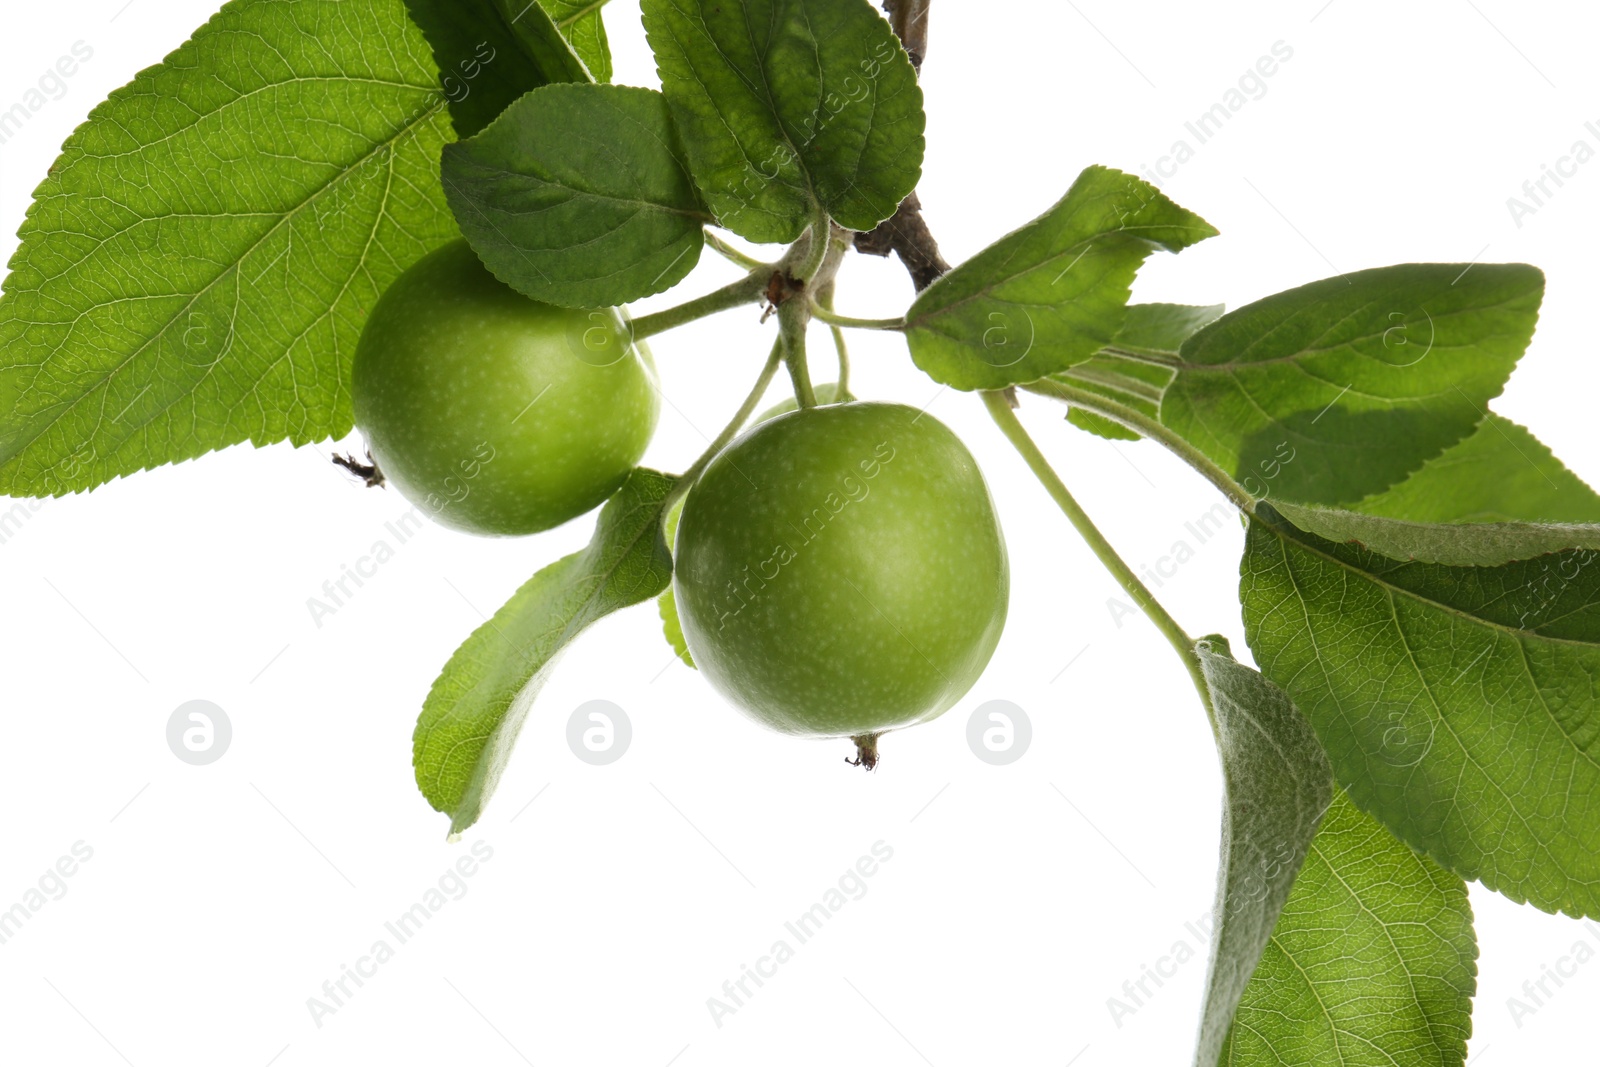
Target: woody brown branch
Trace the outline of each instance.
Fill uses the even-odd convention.
[[[928,12],[931,0],[884,0],[883,7],[894,31],[901,40],[915,68],[919,71],[926,52],[928,32]]]
[[[861,253],[887,257],[893,251],[908,271],[915,287],[919,292],[951,268],[940,253],[937,243],[922,216],[920,200],[913,191],[899,206],[895,214],[871,231],[856,235],[854,244]],[[894,31],[900,38],[918,73],[926,51],[930,0],[883,0],[883,7]]]

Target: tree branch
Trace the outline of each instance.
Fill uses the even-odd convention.
[[[886,257],[892,252],[896,253],[910,275],[915,287],[919,292],[949,270],[950,266],[941,255],[937,243],[922,216],[920,200],[913,191],[899,206],[894,215],[871,231],[857,234],[854,242],[856,249],[862,253]],[[930,0],[883,0],[883,7],[895,32],[900,38],[919,73],[927,45]]]
[[[931,0],[883,0],[883,7],[894,31],[901,40],[915,68],[919,71],[926,52],[928,36],[928,13]]]

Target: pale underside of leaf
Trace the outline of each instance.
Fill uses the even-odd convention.
[[[1313,730],[1282,691],[1255,671],[1232,660],[1221,637],[1200,640],[1196,646],[1214,713],[1225,784],[1225,800],[1213,943],[1195,1062],[1198,1067],[1215,1067],[1236,1008],[1265,947],[1332,795],[1331,770]]]
[[[1460,523],[1417,522],[1339,509],[1296,505],[1280,501],[1274,507],[1297,527],[1331,541],[1356,544],[1396,560],[1463,566],[1492,566],[1570,549],[1600,550],[1600,525],[1586,524],[1518,522]]]
[[[1108,347],[1088,360],[1052,376],[1062,382],[1091,392],[1134,410],[1153,421],[1157,420],[1161,398],[1175,373],[1171,365],[1185,339],[1218,317],[1225,311],[1224,305],[1196,306],[1159,303],[1128,304],[1124,321]],[[1108,439],[1136,441],[1143,439],[1140,433],[1075,404],[1069,408],[1067,419],[1074,425]]]
[[[1402,844],[1340,793],[1329,807],[1267,946],[1238,1007],[1220,1062],[1229,1067],[1461,1067],[1465,1060],[1476,981],[1476,945],[1467,890],[1462,880]]]
[[[1092,393],[1128,408],[1153,421],[1157,418],[1161,395],[1174,374],[1170,368],[1153,363],[1132,361],[1108,352],[1103,352],[1050,377],[1061,382]],[[1141,434],[1118,423],[1079,406],[1072,404],[1067,418],[1076,425],[1113,440],[1141,440]]]
[[[669,585],[658,597],[658,611],[662,624],[663,636],[681,662],[693,669],[697,669],[687,645],[678,613],[673,588]],[[664,539],[669,548],[675,550],[676,533],[685,498],[680,499],[667,515],[663,524]],[[822,398],[822,390],[818,388],[819,402],[827,403]]]
[[[658,595],[670,579],[671,559],[661,535],[660,506],[674,481],[671,477],[639,468],[603,508],[591,545],[542,569],[456,650],[429,692],[413,736],[413,762],[418,786],[434,808],[452,816],[451,833],[458,833],[476,822],[498,783],[529,710],[557,657],[586,628],[607,614]]]

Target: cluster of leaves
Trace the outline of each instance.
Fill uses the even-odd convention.
[[[1532,336],[1544,283],[1527,265],[1413,264],[1357,272],[1283,292],[1238,309],[1128,303],[1136,272],[1153,251],[1179,252],[1216,231],[1141,179],[1090,166],[1049,210],[928,286],[897,322],[918,368],[959,391],[1018,389],[1067,402],[1072,423],[1102,436],[1155,439],[1184,457],[1238,504],[1248,528],[1239,592],[1256,672],[1211,636],[1187,649],[1218,739],[1227,789],[1216,938],[1197,1063],[1461,1064],[1477,957],[1463,878],[1550,911],[1600,917],[1600,911],[1600,499],[1524,429],[1488,411]],[[618,305],[671,288],[691,271],[714,225],[757,243],[792,243],[828,224],[865,232],[893,214],[920,178],[924,117],[915,68],[869,0],[642,0],[662,89],[615,87],[599,3],[576,0],[233,0],[185,44],[95,109],[36,192],[0,303],[0,492],[57,495],[244,441],[305,443],[350,432],[350,358],[367,309],[401,269],[461,233],[500,279],[536,300],[580,308]],[[542,679],[562,649],[593,620],[663,592],[673,565],[662,522],[675,479],[639,469],[603,509],[590,547],[540,571],[455,653],[428,696],[415,735],[415,773],[425,797],[461,830],[479,818]]]

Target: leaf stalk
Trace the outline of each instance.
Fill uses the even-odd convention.
[[[749,393],[731,420],[675,483],[662,504],[661,513],[664,519],[678,499],[686,494],[713,458],[732,441],[752,415],[774,378],[783,354],[782,338],[774,342],[766,363]]]
[[[753,303],[762,298],[771,270],[771,266],[763,265],[760,269],[753,270],[744,277],[726,286],[672,307],[640,316],[632,320],[632,338],[638,341],[718,312]]]
[[[904,317],[877,319],[859,318],[838,314],[819,300],[812,300],[811,313],[818,319],[833,326],[875,330],[884,330],[893,331],[905,329],[907,324]]]
[[[1052,379],[1042,379],[1019,387],[1025,391],[1059,400],[1102,416],[1161,444],[1188,464],[1221,491],[1236,508],[1247,514],[1254,514],[1256,498],[1205,454],[1158,421],[1137,410],[1092,392]]]
[[[774,268],[774,264],[760,260],[738,249],[724,240],[711,229],[707,228],[703,231],[706,244],[726,259],[750,271],[770,272]]]
[[[1214,733],[1217,729],[1216,716],[1193,640],[1154,597],[1099,530],[1070,492],[1017,418],[1010,399],[1004,391],[983,391],[982,398],[992,418],[1100,562],[1167,640],[1184,664],[1200,696]]]

